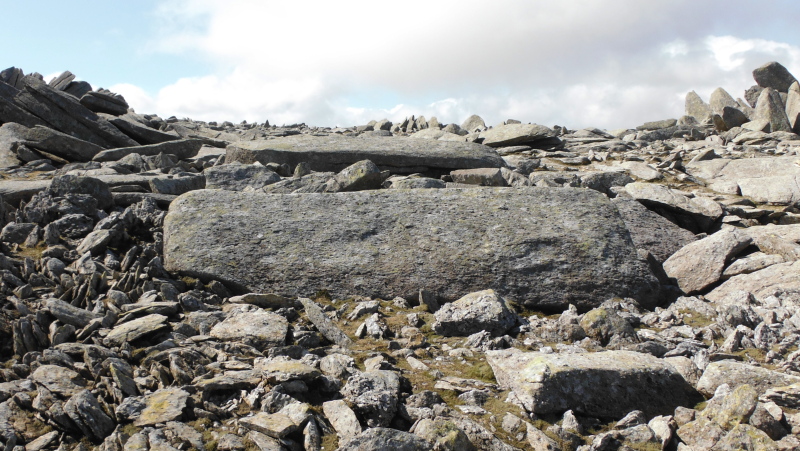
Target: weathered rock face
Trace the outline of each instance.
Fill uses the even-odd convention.
[[[307,163],[310,169],[316,171],[339,171],[352,164],[362,160],[370,160],[383,170],[389,169],[394,173],[426,172],[430,170],[447,170],[505,166],[501,157],[489,147],[474,143],[404,139],[387,139],[379,137],[362,137],[354,138],[339,136],[319,136],[299,135],[284,138],[235,143],[227,147],[226,162],[241,162],[247,164],[256,162],[286,164],[293,168],[301,162]]]
[[[720,159],[693,162],[687,165],[687,173],[693,176],[702,178],[709,182],[712,189],[720,185],[731,184],[739,189],[742,195],[749,197],[759,202],[765,202],[779,204],[790,204],[800,201],[800,166],[795,164],[796,157],[776,157],[772,158]]]
[[[483,140],[483,144],[492,147],[498,147],[520,145],[535,145],[536,142],[555,137],[555,132],[548,127],[536,124],[511,124],[494,127],[481,133],[480,136]]]
[[[610,351],[582,354],[563,354],[525,353],[515,349],[487,352],[487,358],[501,387],[512,390],[528,411],[538,414],[560,413],[569,410],[588,416],[621,418],[632,410],[643,410],[648,416],[672,413],[675,407],[689,403],[697,394],[674,368],[663,360],[646,354],[627,351]]]
[[[524,305],[560,309],[571,303],[588,310],[611,296],[630,296],[647,305],[653,304],[656,281],[638,258],[625,225],[606,197],[591,190],[531,188],[523,189],[484,189],[476,190],[422,190],[292,195],[265,195],[204,190],[190,193],[173,202],[165,222],[165,257],[168,270],[223,280],[250,291],[295,295],[327,288],[332,295],[415,296],[421,288],[434,292],[443,300],[454,300],[469,292],[492,288]]]
[[[793,75],[781,64],[773,61],[765,64],[753,70],[753,76],[759,87],[771,88],[781,92],[787,92],[792,83],[797,81]]]

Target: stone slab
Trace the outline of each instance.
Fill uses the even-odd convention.
[[[617,210],[605,196],[592,190],[565,188],[483,188],[479,189],[411,190],[386,190],[345,193],[275,195],[214,190],[191,191],[172,202],[164,224],[166,269],[205,279],[218,279],[244,292],[270,292],[290,297],[311,295],[324,288],[337,297],[360,295],[390,299],[397,295],[413,299],[423,288],[436,293],[443,301],[453,301],[470,292],[493,288],[506,298],[528,306],[551,310],[563,309],[571,303],[586,311],[615,296],[632,297],[649,307],[655,302],[656,280],[638,256],[629,233]]]
[[[489,167],[505,167],[505,162],[491,147],[473,143],[423,140],[400,137],[357,137],[296,135],[277,139],[239,142],[228,145],[225,163],[238,162],[249,164],[257,161],[266,164],[271,162],[290,165],[293,169],[298,163],[306,162],[313,171],[339,171],[352,164],[362,160],[370,160],[382,170],[389,170],[402,173],[423,172],[430,170],[448,171],[455,169],[467,169]]]

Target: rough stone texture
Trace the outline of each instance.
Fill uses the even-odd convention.
[[[796,261],[776,264],[748,274],[742,274],[732,277],[706,295],[707,299],[718,302],[738,291],[748,291],[758,298],[762,299],[773,294],[778,291],[785,291],[800,290],[800,280],[797,276],[800,272],[800,260]]]
[[[335,400],[322,403],[322,408],[325,415],[337,433],[340,441],[346,441],[362,432],[362,427],[353,411],[344,400]]]
[[[712,112],[710,106],[705,103],[695,91],[687,93],[685,100],[685,111],[686,115],[694,117],[698,122],[702,122],[710,116]]]
[[[116,326],[108,334],[105,339],[109,343],[113,345],[119,345],[123,343],[133,341],[148,334],[162,330],[168,327],[167,317],[159,314],[152,314],[129,321]]]
[[[70,161],[90,161],[98,153],[104,149],[97,145],[74,137],[43,126],[35,126],[27,131],[25,135],[25,144],[33,148],[47,152]]]
[[[277,314],[259,309],[253,311],[244,311],[233,314],[212,328],[210,335],[222,340],[235,341],[240,341],[258,348],[266,348],[284,344],[288,328],[288,324],[285,318]]]
[[[364,160],[355,163],[342,170],[334,178],[337,185],[336,191],[340,191],[344,192],[351,191],[356,191],[380,188],[382,180],[381,171],[374,163],[369,160]]]
[[[45,304],[50,314],[63,323],[72,325],[79,328],[85,327],[93,319],[101,318],[101,315],[80,308],[58,299],[49,299]]]
[[[283,138],[235,143],[228,146],[225,160],[228,164],[237,161],[247,164],[256,162],[286,164],[293,167],[302,162],[308,163],[310,169],[316,171],[339,171],[352,164],[362,160],[370,160],[382,170],[390,170],[394,173],[425,172],[429,170],[445,170],[490,167],[505,167],[502,158],[491,148],[480,144],[422,140],[405,138],[357,137],[329,136],[321,137],[304,135]]]
[[[703,232],[709,230],[717,219],[724,213],[721,207],[712,200],[704,198],[690,198],[679,191],[661,185],[639,182],[635,182],[625,186],[626,192],[649,208],[664,208],[671,212],[686,217],[690,222],[685,225],[692,225]]]
[[[686,169],[688,174],[708,181],[713,190],[715,184],[734,184],[738,186],[743,196],[751,197],[754,201],[778,204],[789,204],[800,202],[800,167],[794,163],[797,157],[770,157],[772,158],[719,159],[693,162],[686,165]]]
[[[195,156],[203,145],[203,141],[195,139],[186,139],[184,140],[169,141],[155,144],[140,146],[109,149],[99,153],[93,157],[93,161],[103,162],[112,161],[116,161],[130,154],[136,153],[142,156],[156,156],[162,153],[175,155],[180,159],[186,159]]]
[[[81,431],[85,435],[95,442],[103,439],[114,430],[115,424],[113,420],[107,415],[95,397],[87,390],[83,390],[72,396],[64,405],[64,410],[70,418]]]
[[[766,88],[771,88],[781,92],[787,92],[793,82],[797,81],[793,75],[780,63],[773,61],[765,64],[753,70],[753,76],[759,87]]]
[[[471,185],[500,187],[508,185],[499,168],[480,168],[476,169],[465,169],[452,171],[450,175],[453,180],[453,182]]]
[[[764,394],[770,388],[785,386],[800,382],[800,377],[787,374],[731,360],[724,360],[709,363],[697,385],[697,390],[707,397],[711,397],[720,385],[727,384],[733,388],[743,384],[748,384],[754,388],[759,395]]]
[[[299,298],[309,319],[326,339],[342,347],[347,347],[352,344],[352,340],[340,329],[334,323],[324,312],[320,306],[310,299],[306,298]]]
[[[655,256],[660,262],[664,261],[684,246],[696,240],[696,235],[674,224],[658,214],[649,210],[638,201],[629,198],[617,197],[611,201],[617,208],[626,226],[629,230],[633,241],[637,249],[645,249]]]
[[[410,433],[388,428],[376,427],[367,430],[340,445],[337,451],[365,451],[382,450],[405,451],[427,451],[431,450],[432,445],[427,441]]]
[[[469,294],[454,302],[446,304],[435,313],[436,320],[432,327],[435,332],[444,336],[466,336],[483,331],[487,331],[496,336],[502,335],[516,324],[518,318],[506,301],[493,290],[485,290]]]
[[[185,391],[179,388],[170,387],[158,390],[150,394],[145,397],[145,406],[138,418],[134,421],[134,425],[139,426],[146,426],[171,421],[180,420],[190,395]]]
[[[247,165],[235,164],[222,165],[214,166],[203,171],[206,181],[205,187],[208,189],[222,189],[234,191],[241,191],[248,187],[258,189],[280,181],[281,177],[271,170],[260,164]]]
[[[88,383],[75,371],[60,366],[52,365],[40,365],[33,373],[31,379],[37,384],[42,386],[51,392],[65,397],[69,397],[74,395],[87,388]]]
[[[84,194],[89,195],[96,199],[98,208],[105,209],[114,205],[114,201],[108,184],[96,178],[71,175],[55,176],[47,190],[55,196],[62,196],[66,194]]]
[[[679,287],[686,293],[690,293],[702,290],[715,283],[719,280],[727,263],[736,255],[752,242],[752,238],[743,233],[732,230],[722,230],[712,235],[699,241],[693,242],[680,249],[664,262],[663,266],[668,277],[676,279]]]
[[[709,100],[709,105],[712,112],[717,114],[722,115],[725,107],[739,108],[739,106],[735,99],[725,90],[720,87],[713,91]]]
[[[511,389],[529,412],[540,414],[560,413],[570,410],[586,416],[621,418],[633,410],[642,410],[648,416],[671,413],[679,405],[689,405],[696,396],[692,388],[674,368],[663,360],[647,354],[628,351],[610,351],[582,354],[548,354],[536,352],[527,353],[514,349],[498,351],[487,351],[487,359],[500,386],[505,389]]]
[[[101,114],[101,116],[106,118],[109,122],[120,130],[140,143],[145,144],[156,144],[168,141],[172,141],[180,139],[180,137],[172,134],[165,133],[142,124],[137,121],[136,116],[129,113],[119,117],[115,117]]]
[[[463,190],[372,191],[352,193],[288,195],[264,195],[205,190],[186,194],[172,203],[165,222],[165,266],[169,270],[222,280],[250,292],[270,292],[292,296],[327,288],[333,296],[415,297],[421,288],[433,291],[444,300],[455,300],[465,293],[492,288],[524,305],[560,309],[571,303],[588,310],[611,296],[630,296],[649,306],[653,301],[657,282],[637,256],[623,221],[605,196],[594,191],[562,188],[491,189]]]
[[[492,147],[501,147],[521,145],[528,145],[544,139],[556,137],[555,131],[545,126],[534,124],[509,124],[497,126],[480,133],[479,138],[483,139],[482,144]]]
[[[472,133],[478,130],[484,130],[486,127],[484,120],[480,116],[473,114],[466,119],[461,124],[460,128],[468,132],[468,133]]]
[[[796,133],[800,132],[800,83],[795,82],[790,86],[786,100],[786,114],[793,132]]]
[[[760,93],[755,111],[754,121],[764,121],[769,122],[769,130],[763,130],[767,132],[785,131],[789,132],[793,130],[789,122],[784,105],[778,92],[770,88],[766,88]]]

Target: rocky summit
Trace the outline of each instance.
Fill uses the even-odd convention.
[[[720,87],[711,93],[687,93],[684,116],[645,121],[614,130],[543,125],[512,119],[490,126],[477,114],[458,124],[412,116],[398,122],[383,119],[349,127],[204,122],[135,112],[123,97],[64,73],[50,81],[13,67],[0,72],[0,441],[3,450],[115,451],[376,450],[800,450],[800,84],[783,65],[771,61],[753,70],[754,85],[736,98]]]

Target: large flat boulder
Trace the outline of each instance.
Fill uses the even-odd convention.
[[[186,194],[173,201],[165,221],[165,263],[168,270],[207,279],[219,279],[246,292],[269,292],[289,296],[308,295],[325,288],[334,296],[364,295],[374,297],[417,296],[420,288],[435,292],[442,301],[453,301],[468,293],[493,288],[508,299],[542,309],[561,309],[572,303],[587,311],[612,296],[629,296],[652,308],[658,283],[637,255],[629,234],[617,210],[603,194],[589,190],[566,188],[484,188],[480,189],[412,190],[383,190],[346,193],[273,195],[204,189]]]
[[[724,191],[731,186],[737,187],[741,195],[749,197],[758,202],[781,204],[792,204],[800,201],[800,166],[796,163],[798,157],[786,157],[755,158],[739,159],[718,159],[703,161],[698,161],[687,164],[686,170],[690,175],[701,178],[708,182],[710,188]]]
[[[387,169],[397,173],[426,172],[430,170],[449,171],[455,169],[465,169],[489,167],[505,167],[505,162],[491,147],[473,143],[423,140],[395,137],[358,137],[298,135],[268,140],[244,141],[231,144],[227,147],[226,163],[237,162],[248,164],[253,162],[287,164],[293,167],[302,162],[306,162],[313,171],[339,171],[352,164],[362,160],[370,160],[383,170]]]
[[[621,418],[633,410],[641,410],[649,417],[656,415],[672,413],[677,406],[693,405],[698,395],[677,371],[666,361],[647,354],[629,351],[609,351],[579,354],[548,354],[537,352],[523,352],[513,348],[505,350],[487,352],[487,361],[492,368],[496,379],[502,388],[513,390],[517,398],[530,413],[541,414],[562,413],[570,409],[578,414],[595,417]]]

